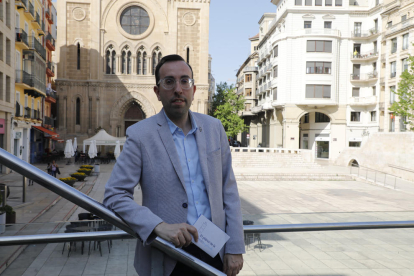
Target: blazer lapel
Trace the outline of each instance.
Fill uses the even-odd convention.
[[[161,139],[167,152],[171,162],[183,187],[185,191],[185,186],[183,173],[178,155],[174,142],[172,138],[172,135],[165,117],[162,110],[161,112],[157,114],[157,122],[159,126],[158,131]]]
[[[205,136],[205,132],[201,123],[197,120],[196,119],[194,115],[193,114],[194,120],[195,120],[198,127],[198,129],[195,135],[199,154],[199,159],[203,176],[206,187],[207,192],[210,198],[210,192],[209,187],[210,189],[209,176],[207,161],[206,142]]]

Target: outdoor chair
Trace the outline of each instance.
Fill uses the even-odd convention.
[[[258,241],[258,245],[261,250],[263,245],[262,246],[261,237],[260,233],[245,233],[244,235],[245,245],[249,248],[251,243],[253,243],[257,240]],[[243,220],[243,225],[254,225],[254,221],[248,220]]]

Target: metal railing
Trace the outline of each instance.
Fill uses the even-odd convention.
[[[16,0],[16,2],[19,2],[23,4],[26,10],[28,6],[28,0]]]
[[[351,58],[354,59],[367,59],[375,57],[378,57],[378,52],[373,50],[371,51],[370,51],[362,53],[351,53]]]
[[[374,79],[378,77],[378,75],[376,71],[373,71],[373,72],[365,74],[351,74],[350,76],[350,80],[353,81],[361,81]]]
[[[25,109],[24,113],[25,113],[24,117],[27,118],[31,118],[31,108],[29,107],[25,107]]]
[[[351,32],[351,37],[354,38],[362,38],[369,37],[375,35],[379,33],[378,29],[374,28],[372,28],[367,31],[363,31]]]
[[[49,33],[47,33],[46,37],[46,41],[50,43],[54,48],[55,46],[55,40],[51,34]]]
[[[17,28],[15,29],[16,33],[16,42],[22,42],[26,44],[27,46],[29,45],[28,40],[28,36],[26,32],[22,29]]]
[[[34,6],[30,0],[29,2],[29,8],[28,9],[30,13],[33,17],[35,17]]]
[[[21,117],[21,113],[20,115],[21,109],[20,105],[16,100],[15,111],[15,117]]]
[[[52,127],[54,127],[54,122],[53,118],[46,116],[44,118],[44,124],[48,125]]]
[[[256,72],[258,71],[258,67],[252,66],[248,66],[244,68],[243,71],[244,72]]]
[[[37,11],[36,13],[35,20],[34,21],[38,24],[40,25],[38,26],[41,26],[41,22],[39,13]]]
[[[55,65],[53,62],[48,61],[47,64],[47,68],[53,73],[54,73]]]
[[[46,59],[46,50],[38,40],[33,36],[29,36],[29,45],[33,50],[34,48],[45,61]]]

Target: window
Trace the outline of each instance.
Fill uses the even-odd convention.
[[[315,0],[315,6],[322,6],[322,0]]]
[[[394,132],[395,130],[395,115],[391,113],[390,116],[390,121],[389,130],[390,132]]]
[[[312,6],[312,0],[305,0],[305,6]]]
[[[308,113],[304,115],[304,123],[306,123],[304,124],[309,123],[309,113]]]
[[[331,86],[329,85],[323,85],[309,84],[307,85],[306,86],[306,98],[331,98]]]
[[[408,70],[408,58],[406,58],[402,60],[402,71],[405,72],[403,71]]]
[[[408,49],[409,45],[409,41],[408,40],[409,36],[408,32],[407,34],[404,34],[403,37],[402,50],[404,50]]]
[[[276,101],[277,99],[277,87],[273,89],[273,100]]]
[[[388,21],[390,22],[387,22],[387,28],[393,27],[392,26],[392,21]]]
[[[148,28],[150,23],[150,19],[148,13],[143,8],[136,6],[132,6],[127,8],[122,12],[120,19],[122,28],[122,29],[129,34],[134,35],[140,35],[144,33]]]
[[[342,0],[335,0],[335,6],[342,6]]]
[[[76,125],[80,125],[80,106],[81,108],[80,103],[80,98],[77,98],[76,101]]]
[[[331,62],[320,62],[308,61],[306,64],[306,73],[309,74],[331,74]]]
[[[332,51],[332,41],[313,40],[308,40],[307,43],[307,52],[326,52],[331,53]]]
[[[361,29],[362,23],[360,22],[354,22],[354,37],[361,37]]]
[[[245,77],[245,81],[247,82],[251,82],[252,80],[252,74],[246,74]]]
[[[11,83],[11,79],[10,77],[6,75],[6,102],[10,103],[11,101],[11,89],[12,85]],[[2,75],[1,76],[2,78]],[[1,82],[2,84],[2,81]]]
[[[81,55],[80,57],[81,53],[80,48],[80,43],[77,43],[77,70],[80,70],[80,61]]]
[[[390,89],[390,104],[393,104],[395,100],[395,91],[394,93],[395,89],[395,86],[391,86]]]
[[[278,77],[278,66],[277,65],[273,67],[273,77],[276,78]]]
[[[34,100],[32,97],[31,104],[31,118],[35,118],[35,117],[34,114],[35,116],[34,104]]]
[[[392,62],[390,63],[391,71],[390,77],[392,78],[396,77],[396,62]]]
[[[254,46],[254,51],[256,51],[258,47],[256,46]]]
[[[301,6],[302,4],[302,0],[295,0],[295,5],[297,5]]]
[[[377,41],[375,41],[373,42],[374,52],[373,50],[374,54],[376,54],[378,53],[377,45]]]
[[[372,95],[375,96],[376,96],[376,86],[373,86],[372,89]]]
[[[403,22],[407,20],[407,15],[403,15],[402,17],[401,15],[401,22]]]
[[[11,40],[6,37],[6,64],[11,65]]]
[[[187,47],[187,63],[190,64],[190,49],[191,48]]]
[[[352,97],[359,97],[360,95],[360,88],[358,87],[353,87],[352,90]]]
[[[351,121],[354,122],[360,122],[360,113],[362,112],[351,112]]]
[[[396,52],[397,50],[397,38],[395,38],[391,40],[391,54]]]
[[[361,142],[349,142],[349,147],[360,147],[361,146]]]
[[[401,116],[400,119],[400,132],[405,132],[407,130],[407,126],[408,122],[407,121],[407,117],[405,116]]]
[[[325,0],[325,6],[332,6],[332,0]]]
[[[327,29],[331,29],[332,27],[332,22],[330,21],[325,21],[324,24],[324,28]]]
[[[114,51],[112,51],[112,74],[116,74],[116,52]]]
[[[330,118],[326,115],[323,113],[315,112],[315,123],[319,123],[330,122]]]
[[[273,50],[273,55],[274,57],[278,57],[278,45],[276,45]]]
[[[311,28],[312,22],[310,21],[304,21],[304,28],[306,29],[307,28]]]
[[[248,96],[252,96],[252,89],[250,88],[246,88],[245,91],[245,95]]]
[[[374,29],[376,33],[378,30],[378,19],[375,19],[374,22]]]
[[[145,51],[143,54],[143,75],[147,75],[147,55]]]
[[[371,122],[375,122],[376,120],[376,111],[372,111],[370,112],[371,116]]]
[[[154,52],[152,58],[152,75],[155,75],[155,72],[158,61],[157,54],[158,53]]]
[[[3,34],[4,33],[0,32],[0,60],[4,61],[2,60],[4,60],[3,47],[4,39]],[[0,7],[2,4],[3,3],[0,3]]]

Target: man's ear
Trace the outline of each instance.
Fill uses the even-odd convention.
[[[156,94],[159,101],[161,101],[159,94],[159,90],[158,86],[154,86],[153,91],[154,89],[155,94]]]
[[[195,85],[194,85],[193,89],[194,87],[193,94],[192,100],[194,100],[194,96],[196,91],[196,87]]]

